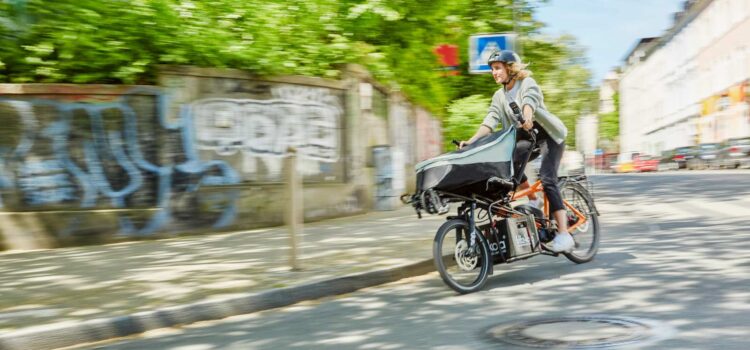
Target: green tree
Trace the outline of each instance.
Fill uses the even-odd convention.
[[[577,45],[574,38],[569,36],[563,36],[554,41],[547,41],[534,37],[527,38],[523,43],[524,61],[532,64],[528,68],[533,71],[533,76],[542,89],[546,105],[551,112],[561,118],[569,131],[566,141],[568,145],[575,145],[575,130],[577,118],[594,110],[598,101],[597,90],[590,85],[591,72],[585,67],[585,51]],[[466,93],[472,92],[488,98],[499,88],[491,77],[486,75],[465,76],[460,79],[465,82],[464,86],[471,86],[471,89],[464,87]],[[466,122],[461,116],[454,118],[454,110],[448,109],[449,116],[444,121],[446,138],[466,139],[457,134],[451,134],[456,129],[453,125],[454,121]],[[484,105],[471,108],[482,113],[478,118],[479,122],[486,114],[489,102]],[[479,98],[462,101],[462,111],[467,110],[466,103],[484,103]],[[478,122],[473,127],[475,132],[479,126]]]
[[[615,109],[614,111],[600,115],[599,122],[599,136],[600,140],[605,140],[610,143],[616,143],[619,137],[619,93],[615,93],[613,97]]]
[[[490,102],[490,98],[482,95],[473,95],[471,96],[455,100],[448,106],[448,116],[443,120],[444,147],[446,150],[455,149],[455,145],[452,144],[452,140],[468,140],[476,131],[487,113]]]
[[[155,82],[158,64],[181,64],[242,69],[258,75],[301,75],[337,78],[343,63],[357,63],[366,66],[380,82],[399,88],[412,100],[446,120],[446,138],[452,138],[448,106],[454,101],[476,95],[490,97],[498,87],[487,75],[467,74],[467,62],[462,62],[457,76],[443,76],[433,49],[440,44],[455,44],[463,54],[468,51],[468,36],[478,33],[519,31],[523,59],[530,63],[535,77],[544,90],[547,106],[564,120],[573,135],[574,121],[596,100],[588,83],[590,75],[583,60],[583,52],[571,37],[548,38],[539,34],[543,24],[533,19],[533,12],[539,1],[523,0],[437,0],[428,2],[411,0],[118,0],[27,0],[24,7],[17,6],[20,2],[0,2],[0,82],[48,82],[149,84]],[[482,99],[473,98],[459,103],[482,103]]]

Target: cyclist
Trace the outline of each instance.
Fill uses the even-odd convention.
[[[545,246],[555,252],[567,252],[574,248],[575,243],[572,237],[567,231],[567,218],[560,191],[557,185],[558,178],[557,173],[565,146],[564,141],[567,135],[567,129],[560,119],[548,111],[544,104],[542,91],[534,79],[530,77],[531,73],[515,52],[509,50],[495,51],[488,59],[488,64],[492,70],[492,75],[496,83],[504,85],[494,95],[487,115],[477,131],[468,141],[461,141],[459,147],[470,144],[492,132],[499,124],[502,131],[515,125],[509,103],[514,100],[521,107],[524,122],[521,126],[526,133],[533,128],[538,130],[537,143],[547,147],[542,147],[542,159],[540,175],[544,190],[550,206],[550,211],[557,223],[558,231],[554,239]],[[530,142],[523,140],[524,131],[518,130],[519,139],[514,156],[514,169],[517,175],[521,172],[520,165],[528,156]],[[523,174],[521,188],[528,188],[528,182]]]

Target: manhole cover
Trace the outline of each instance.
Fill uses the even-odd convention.
[[[510,344],[535,348],[560,348],[579,349],[602,348],[636,344],[642,345],[664,339],[672,333],[671,327],[650,320],[622,317],[598,316],[583,316],[581,317],[568,317],[550,318],[514,323],[507,323],[492,327],[488,331],[489,336],[496,340]]]

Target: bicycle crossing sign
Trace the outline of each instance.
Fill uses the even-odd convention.
[[[487,65],[487,61],[493,52],[499,50],[514,50],[517,35],[510,33],[499,33],[495,34],[483,34],[470,36],[469,41],[469,72],[473,74],[487,73],[491,72],[491,68]]]

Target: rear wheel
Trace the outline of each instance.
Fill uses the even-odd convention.
[[[576,263],[585,263],[593,259],[598,250],[600,238],[600,231],[598,217],[593,202],[586,189],[577,184],[569,183],[560,190],[564,200],[585,216],[587,220],[581,225],[570,231],[575,242],[575,246],[573,251],[564,254],[568,259]],[[579,218],[571,209],[566,207],[566,213],[568,220],[569,227],[573,225]]]
[[[433,254],[435,265],[443,280],[449,287],[462,294],[474,292],[481,289],[487,281],[491,264],[491,259],[488,245],[481,233],[476,232],[474,244],[470,243],[471,235],[468,223],[463,220],[454,219],[446,222],[439,228],[434,239]]]

